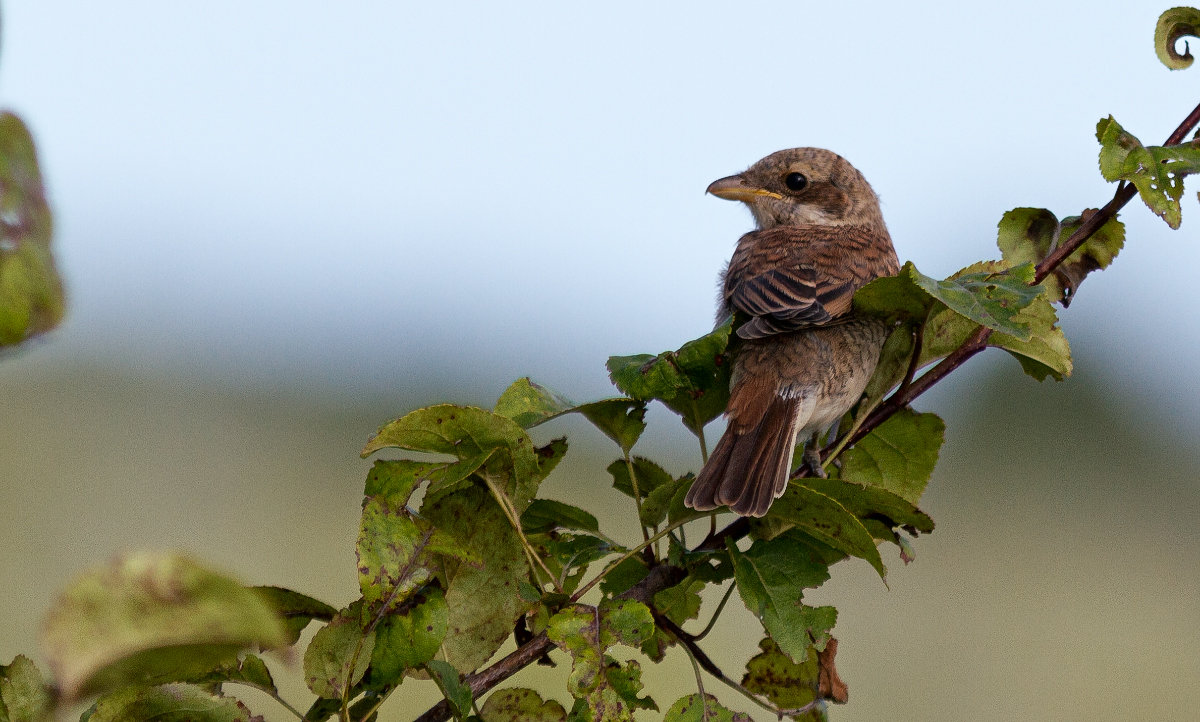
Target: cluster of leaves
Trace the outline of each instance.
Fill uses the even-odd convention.
[[[887,579],[881,544],[895,544],[905,563],[914,558],[912,539],[935,525],[917,506],[937,460],[945,428],[936,415],[911,411],[906,403],[974,352],[990,345],[1008,352],[1037,380],[1069,376],[1072,359],[1053,304],[1068,305],[1086,274],[1109,266],[1125,241],[1116,210],[1135,193],[1173,228],[1179,225],[1183,177],[1200,170],[1196,141],[1146,147],[1109,117],[1098,124],[1101,174],[1122,184],[1110,206],[1061,219],[1046,209],[1020,208],[1005,213],[997,231],[1001,259],[975,263],[941,281],[920,273],[913,264],[858,291],[856,309],[888,319],[893,328],[863,399],[843,423],[844,435],[826,441],[827,478],[814,478],[798,463],[789,486],[763,519],[739,519],[718,531],[715,513],[697,513],[682,504],[694,474],[676,474],[634,450],[646,429],[647,405],[658,401],[680,418],[706,457],[705,427],[725,409],[729,385],[728,325],[664,354],[610,357],[606,367],[621,396],[578,405],[528,379],[519,379],[500,395],[492,410],[446,403],[416,410],[382,427],[362,451],[365,457],[389,448],[418,453],[418,458],[377,459],[367,477],[357,544],[359,597],[341,610],[290,589],[243,586],[186,558],[170,555],[132,555],[79,578],[58,600],[44,625],[43,644],[52,674],[48,680],[26,656],[0,667],[0,722],[41,719],[57,706],[94,699],[83,719],[260,720],[228,687],[249,686],[273,698],[301,720],[371,720],[401,685],[435,684],[445,699],[421,720],[632,720],[638,710],[662,710],[666,720],[749,720],[704,690],[701,669],[775,716],[824,720],[826,701],[845,702],[848,691],[836,672],[835,608],[807,604],[805,593],[829,580],[831,564],[856,557]],[[23,338],[61,315],[61,300],[48,258],[49,222],[27,134],[12,116],[0,116],[0,223],[0,340]],[[614,494],[627,497],[642,534],[621,540],[584,508],[547,497],[542,487],[568,450],[564,437],[536,443],[529,429],[577,413],[615,443],[619,453],[608,468]],[[747,662],[740,681],[733,681],[700,645],[735,592],[763,629],[760,652]],[[316,700],[303,712],[281,697],[260,652],[293,648],[310,622],[320,624],[302,654],[305,679]],[[691,659],[698,691],[661,707],[643,685],[644,664],[660,662],[673,646]],[[523,688],[493,689],[511,674],[552,654],[568,664],[565,705]],[[1200,12],[1178,7],[1159,20],[1159,52],[1174,64],[1191,62],[1173,43],[1200,25]],[[716,607],[705,611],[701,592],[711,584],[727,587]],[[510,637],[517,650],[492,661]],[[1199,107],[1177,134],[1200,123]]]

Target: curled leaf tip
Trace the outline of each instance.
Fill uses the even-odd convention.
[[[1176,48],[1178,40],[1187,37],[1200,37],[1200,10],[1189,7],[1176,7],[1163,12],[1158,19],[1154,37],[1156,54],[1161,62],[1173,71],[1190,67],[1194,60],[1187,41],[1184,42],[1184,51],[1181,55]]]

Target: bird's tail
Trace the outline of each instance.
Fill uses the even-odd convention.
[[[738,431],[732,425],[721,438],[687,494],[684,504],[696,510],[705,511],[727,506],[740,516],[763,517],[774,500],[785,492],[798,432],[800,399],[775,396],[766,408],[757,426]]]

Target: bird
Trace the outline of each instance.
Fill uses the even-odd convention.
[[[883,319],[858,313],[851,307],[854,291],[878,277],[898,274],[899,262],[875,192],[861,173],[840,155],[821,148],[795,148],[771,153],[743,172],[714,181],[705,191],[719,198],[744,202],[753,215],[757,228],[741,236],[721,278],[717,325],[732,318],[730,394],[725,413],[729,425],[685,496],[685,505],[700,512],[726,507],[740,516],[762,517],[786,489],[798,439],[809,442],[803,457],[815,474],[824,476],[817,438],[832,427],[858,402],[877,364],[889,327]]]

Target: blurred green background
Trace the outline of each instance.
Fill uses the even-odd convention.
[[[131,548],[180,548],[251,583],[286,585],[341,605],[355,597],[354,540],[366,463],[356,453],[376,426],[415,407],[444,400],[485,405],[524,373],[580,401],[610,394],[602,362],[609,355],[670,349],[708,329],[716,272],[750,222],[743,210],[701,195],[706,184],[784,146],[825,145],[851,158],[878,190],[900,254],[935,276],[994,254],[994,223],[1011,206],[1045,205],[1064,217],[1111,196],[1095,169],[1094,122],[1109,113],[1148,143],[1162,139],[1197,101],[1197,71],[1170,74],[1154,60],[1150,37],[1159,6],[1016,2],[997,7],[765,4],[750,12],[711,2],[679,7],[357,3],[349,9],[312,2],[208,3],[199,8],[122,1],[89,8],[59,0],[5,2],[0,101],[22,113],[36,135],[58,223],[57,251],[69,286],[70,316],[60,331],[0,360],[0,615],[0,663],[37,650],[37,625],[56,592],[76,573]],[[1032,382],[998,351],[982,355],[917,404],[947,419],[947,446],[922,506],[939,522],[908,567],[892,554],[887,588],[864,563],[844,563],[814,600],[839,607],[839,667],[852,695],[835,720],[1193,719],[1200,704],[1200,555],[1195,520],[1200,513],[1197,371],[1195,203],[1185,198],[1183,231],[1173,233],[1136,202],[1127,209],[1128,245],[1110,271],[1090,278],[1063,318],[1078,372],[1062,384]],[[616,525],[633,514],[602,472],[613,455],[606,441],[570,419],[537,433],[572,435],[572,452],[543,488],[553,497],[601,507]],[[698,466],[698,452],[674,419],[659,410],[638,450],[681,472]],[[724,629],[705,642],[736,677],[761,635],[736,601]],[[694,689],[690,665],[676,652],[646,676],[661,706]],[[405,690],[387,707],[388,719],[408,719],[435,695]],[[517,678],[564,701],[562,667]],[[292,666],[289,697],[308,699]],[[270,700],[256,700],[256,711],[284,719]],[[735,709],[756,710],[718,690]]]

